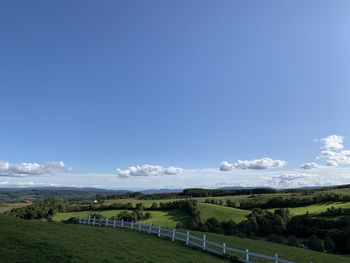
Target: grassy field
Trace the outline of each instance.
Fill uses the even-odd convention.
[[[19,262],[34,263],[61,262],[79,263],[80,262],[102,262],[106,263],[113,262],[144,262],[149,263],[164,262],[165,257],[167,262],[202,262],[206,263],[223,262],[220,258],[187,247],[176,242],[174,243],[164,239],[142,233],[119,229],[94,228],[89,226],[81,225],[64,225],[64,224],[22,220],[0,216],[0,262],[5,263]]]
[[[225,262],[222,259],[185,246],[177,242],[173,243],[167,239],[159,238],[153,235],[120,229],[110,229],[80,225],[64,225],[64,224],[22,220],[0,216],[0,262],[23,262],[24,257],[28,263],[40,262],[164,262],[164,257],[169,262]],[[292,247],[261,241],[241,238],[237,237],[206,233],[209,241],[224,242],[229,246],[269,255],[279,254],[280,258],[291,260],[300,263],[308,263],[312,261],[319,263],[343,263],[350,262],[349,258]],[[204,234],[199,232],[191,232],[199,237]],[[256,263],[264,262],[252,258]]]
[[[26,203],[0,203],[0,213],[5,213],[3,212],[9,211],[14,208],[18,208],[30,205]]]
[[[196,200],[201,203],[204,203],[206,199],[223,200],[225,204],[227,199],[228,200],[234,201],[238,203],[249,200],[254,199],[260,200],[261,201],[265,201],[270,199],[274,197],[289,197],[294,195],[298,195],[300,194],[282,193],[277,193],[273,194],[253,195],[244,195],[230,196],[208,197],[204,197],[190,198]],[[151,200],[142,200],[133,198],[130,198],[126,199],[115,199],[105,200],[103,204],[105,205],[109,205],[115,203],[133,203],[131,204],[135,205],[138,203],[142,203],[147,207],[151,206],[153,202],[155,202],[159,204],[161,202],[171,202],[184,199],[185,198],[173,199]]]
[[[204,220],[211,217],[214,217],[220,221],[226,221],[231,219],[237,223],[238,223],[245,219],[245,216],[249,214],[250,212],[251,211],[234,208],[219,205],[204,203],[199,203],[199,207],[201,219]]]
[[[147,223],[151,223],[155,225],[159,225],[165,227],[171,227],[171,228],[175,227],[178,222],[184,222],[190,219],[188,216],[183,210],[177,209],[166,211],[146,211],[151,213],[152,217],[141,222]],[[76,212],[58,213],[53,216],[53,221],[58,222],[65,220],[71,217],[86,217],[90,214],[94,213],[104,215],[102,216],[110,217],[118,215],[122,210],[107,210],[105,211],[88,211]]]
[[[288,246],[259,240],[255,240],[233,236],[229,236],[211,233],[205,233],[208,239],[208,240],[218,242],[225,242],[226,245],[236,248],[241,249],[249,249],[250,251],[272,256],[276,253],[278,254],[280,258],[290,260],[299,263],[308,263],[312,262],[319,263],[350,263],[350,257],[346,257],[324,253]],[[197,232],[192,232],[199,236],[203,236],[203,233]],[[253,257],[251,259],[255,262],[263,262]]]
[[[299,215],[304,214],[307,212],[309,212],[311,214],[317,214],[326,211],[327,209],[332,207],[337,208],[350,208],[350,202],[329,202],[327,203],[315,204],[307,206],[299,207],[287,208],[289,209],[291,214],[294,215]],[[269,211],[273,211],[276,209],[269,209]]]

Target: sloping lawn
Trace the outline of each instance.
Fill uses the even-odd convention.
[[[206,203],[198,203],[199,207],[201,219],[204,220],[211,217],[214,217],[220,221],[226,221],[231,219],[237,223],[238,223],[245,219],[246,215],[247,215],[251,212],[248,210],[244,210],[230,207],[212,204]]]
[[[131,263],[136,262],[144,263],[169,262],[173,263],[182,262],[188,262],[195,263],[199,262],[210,263],[223,262],[223,259],[194,249],[189,248],[182,244],[159,238],[153,235],[150,236],[145,233],[133,232],[126,230],[94,227],[83,225],[66,225],[58,223],[51,223],[36,221],[22,220],[0,216],[0,263],[6,263],[21,262],[30,263],[67,262],[71,263],[102,262],[106,263],[125,262]]]
[[[175,227],[177,223],[182,222],[189,220],[189,218],[185,211],[178,209],[166,211],[144,211],[151,213],[152,217],[141,222],[147,223],[151,223],[155,225],[159,225],[165,227],[171,227],[171,228]],[[76,212],[58,213],[53,216],[53,221],[57,222],[61,222],[61,220],[65,220],[71,217],[88,217],[89,214],[100,214],[107,217],[117,216],[122,210],[106,210],[104,211],[88,211]]]

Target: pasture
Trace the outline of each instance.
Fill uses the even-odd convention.
[[[251,251],[267,255],[272,255],[277,252],[280,257],[286,259],[294,261],[298,263],[310,263],[311,261],[317,263],[331,263],[335,262],[340,263],[350,263],[350,258],[336,255],[318,252],[306,249],[288,246],[274,243],[260,240],[255,240],[246,238],[242,238],[235,236],[231,236],[212,233],[205,233],[210,241],[211,240],[217,242],[225,242],[226,245],[240,249],[245,249],[247,248]],[[196,234],[201,237],[204,233],[191,231],[191,233]],[[256,262],[262,262],[253,258],[251,258]]]
[[[152,216],[152,217],[141,222],[147,223],[151,223],[153,224],[171,228],[175,227],[177,223],[182,222],[189,220],[189,216],[182,210],[178,209],[163,211],[148,211]],[[106,217],[110,217],[118,215],[122,210],[106,210],[104,211],[88,211],[76,212],[58,213],[53,216],[52,220],[56,222],[61,222],[61,220],[65,220],[71,217],[86,217],[90,214],[98,214],[102,215]]]
[[[311,214],[318,214],[327,210],[327,209],[332,207],[337,208],[350,208],[350,202],[326,202],[328,203],[313,204],[313,205],[297,207],[288,208],[291,214],[294,215],[300,215],[304,214],[308,212]],[[276,209],[274,208],[272,209],[268,209],[269,211],[273,211]]]
[[[251,212],[248,210],[243,210],[241,209],[224,206],[206,203],[199,203],[199,207],[201,219],[205,220],[209,218],[214,217],[220,221],[226,221],[231,219],[232,220],[237,223],[238,223],[245,219],[245,217]]]
[[[157,237],[121,229],[111,229],[92,227],[81,225],[69,225],[36,221],[22,220],[0,216],[0,225],[7,227],[0,227],[0,262],[23,262],[24,258],[26,263],[69,262],[103,262],[107,263],[118,262],[164,262],[164,258],[168,262],[174,263],[179,262],[184,262],[193,263],[198,262],[209,263],[224,262],[221,258],[190,248],[176,242],[172,243],[167,240]]]

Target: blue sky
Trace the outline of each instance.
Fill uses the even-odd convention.
[[[333,135],[342,140],[343,148],[333,149],[338,157],[342,154],[347,158],[347,139],[350,135],[350,74],[350,34],[349,1],[150,1],[4,1],[0,3],[0,88],[1,100],[0,159],[3,163],[0,179],[0,184],[6,186],[14,184],[96,186],[118,188],[151,186],[162,187],[199,185],[206,177],[207,186],[214,186],[238,184],[252,185],[264,176],[270,178],[287,175],[298,182],[300,164],[314,162],[321,166],[311,170],[315,179],[304,184],[317,184],[320,177],[342,177],[336,183],[350,182],[347,159],[331,168],[322,166],[331,159],[319,156],[326,143],[320,139]],[[238,160],[259,160],[266,157],[272,161],[266,169],[237,168]],[[132,165],[144,173],[123,177],[117,169],[123,172]],[[231,164],[232,171],[220,172],[219,167],[224,160]],[[160,176],[148,176],[149,169]],[[273,160],[284,162],[273,166]]]

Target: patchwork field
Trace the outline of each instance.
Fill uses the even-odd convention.
[[[110,229],[80,225],[69,225],[36,221],[22,220],[0,216],[0,225],[6,225],[6,228],[0,228],[0,262],[20,262],[24,257],[28,263],[40,262],[164,262],[165,256],[168,262],[226,262],[220,258],[187,247],[177,242],[173,243],[167,239],[159,238],[153,235],[120,229]],[[292,247],[261,241],[209,233],[205,233],[209,240],[217,242],[224,242],[229,246],[241,249],[248,249],[252,251],[269,255],[274,255],[277,251],[281,258],[292,260],[299,263],[308,263],[312,261],[319,263],[344,263],[349,262],[349,258]],[[191,232],[201,237],[204,233]],[[264,262],[252,258],[256,263]]]
[[[291,214],[294,215],[299,215],[304,214],[307,212],[309,212],[311,214],[317,214],[326,211],[327,209],[332,207],[337,208],[350,208],[350,202],[327,202],[329,203],[315,204],[307,206],[299,207],[287,208],[289,209]],[[269,211],[273,211],[276,209],[269,209]]]
[[[177,223],[182,222],[189,220],[188,215],[183,211],[179,209],[173,209],[175,210],[163,211],[146,211],[151,213],[152,217],[141,222],[147,223],[151,223],[155,225],[159,225],[165,227],[171,227],[171,228],[175,227]],[[107,210],[105,211],[89,211],[75,212],[59,213],[55,214],[52,219],[56,222],[60,222],[61,220],[65,220],[71,217],[86,217],[90,214],[100,214],[107,217],[117,216],[122,210]]]
[[[231,219],[235,222],[238,223],[245,219],[246,215],[247,215],[251,212],[250,211],[218,205],[205,203],[199,203],[200,217],[201,215],[202,220],[208,219],[209,218],[214,217],[220,221],[226,221]]]
[[[298,263],[308,263],[312,262],[319,263],[350,263],[350,257],[345,257],[332,254],[322,253],[310,250],[278,244],[270,242],[258,240],[254,240],[246,238],[239,238],[241,237],[223,235],[211,233],[205,233],[209,240],[217,242],[225,242],[226,245],[240,249],[248,249],[255,252],[267,255],[274,255],[277,251],[280,258],[291,260]],[[191,231],[191,233],[200,236],[202,236],[204,233]],[[252,257],[250,258],[255,262],[268,262],[266,261],[262,261]]]
[[[22,220],[0,216],[0,225],[6,225],[6,227],[0,227],[0,262],[20,262],[33,263],[62,262],[103,262],[107,263],[118,262],[143,262],[154,263],[167,261],[172,263],[181,262],[195,263],[198,262],[209,263],[224,262],[221,258],[190,248],[176,242],[173,243],[168,240],[145,234],[121,229],[110,229],[80,225],[69,225],[36,221]]]

